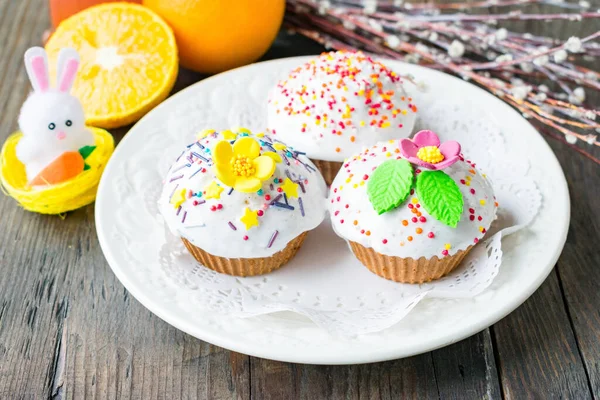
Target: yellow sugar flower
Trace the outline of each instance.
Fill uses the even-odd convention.
[[[271,156],[260,154],[260,145],[255,139],[248,137],[242,137],[236,141],[232,146],[228,141],[224,140],[217,143],[213,151],[213,159],[217,178],[226,185],[232,187],[236,190],[241,192],[250,193],[258,191],[262,186],[262,182],[270,178],[273,174],[275,170],[275,162]]]

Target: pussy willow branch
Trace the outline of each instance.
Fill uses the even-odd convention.
[[[374,18],[379,18],[383,20],[393,21],[424,22],[453,22],[490,21],[495,22],[505,20],[521,20],[519,21],[532,20],[546,21],[555,20],[562,20],[579,21],[583,19],[600,18],[600,13],[596,12],[572,13],[548,14],[523,14],[519,12],[514,12],[506,14],[477,15],[457,14],[430,15],[414,16],[401,16],[393,14],[379,13],[367,14],[360,10],[352,9],[347,11],[353,14],[368,15]]]
[[[320,1],[314,0],[288,0],[288,11],[286,25],[299,33],[333,49],[362,50],[394,59],[424,64],[432,68],[443,70],[475,82],[519,110],[524,116],[554,129],[563,134],[570,145],[579,140],[599,147],[596,131],[600,133],[600,124],[595,121],[600,112],[585,105],[583,89],[569,86],[574,84],[600,91],[600,73],[575,64],[582,54],[588,57],[600,56],[599,31],[584,38],[562,43],[557,39],[523,33],[510,32],[496,26],[495,22],[502,19],[537,20],[569,19],[577,22],[585,18],[600,19],[600,12],[582,12],[587,7],[569,3],[559,3],[546,0],[485,0],[473,4],[480,7],[537,4],[552,4],[582,11],[578,13],[542,14],[523,14],[519,12],[494,15],[438,14],[442,10],[460,10],[471,7],[473,3],[421,4],[367,0]],[[560,91],[556,92],[539,83],[540,79],[547,79],[557,83]],[[574,132],[571,127],[575,128],[586,133]],[[598,159],[581,150],[593,160]]]
[[[416,3],[400,1],[389,1],[381,0],[377,2],[377,7],[383,10],[406,11],[410,12],[414,10],[421,11],[456,10],[461,10],[479,8],[504,7],[510,6],[540,4],[551,5],[567,9],[580,9],[581,6],[564,2],[559,0],[554,1],[550,0],[488,0],[468,3],[468,2],[449,3],[443,4],[421,3]],[[345,5],[357,7],[364,7],[365,4],[364,0],[335,0],[330,3],[337,5]]]

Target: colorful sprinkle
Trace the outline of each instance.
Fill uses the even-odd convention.
[[[302,217],[306,216],[305,215],[305,213],[302,199],[300,196],[298,199],[299,206],[301,213]]]
[[[203,156],[195,152],[192,152],[191,154],[207,163],[209,162],[209,160]]]
[[[191,178],[195,176],[197,174],[203,170],[202,166],[201,168],[200,168],[191,175],[190,176],[189,178]]]
[[[285,209],[289,210],[293,210],[296,209],[292,206],[291,205],[279,202],[272,202],[271,205],[276,207]]]
[[[270,205],[272,205],[280,200],[283,196],[282,194],[278,194],[269,204]]]
[[[267,248],[271,248],[271,247],[276,239],[278,235],[279,231],[277,230],[275,230],[275,231],[272,235],[268,243]]]

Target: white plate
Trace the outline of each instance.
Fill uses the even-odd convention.
[[[570,209],[567,185],[561,169],[550,148],[531,125],[510,107],[487,92],[461,80],[436,71],[392,61],[386,63],[395,70],[414,75],[418,81],[427,82],[428,90],[453,99],[462,114],[498,125],[503,137],[505,149],[515,159],[522,161],[519,171],[535,180],[544,200],[538,216],[528,228],[503,240],[503,262],[500,272],[490,287],[477,297],[466,299],[424,299],[398,324],[384,331],[352,338],[334,337],[305,318],[288,312],[244,319],[233,318],[198,308],[187,294],[155,264],[137,261],[137,255],[150,253],[153,239],[165,233],[146,229],[144,222],[156,208],[152,203],[156,193],[148,193],[148,202],[133,215],[124,206],[130,197],[157,188],[156,174],[145,174],[145,170],[165,162],[156,152],[142,153],[142,162],[135,166],[136,182],[128,180],[127,160],[146,146],[148,140],[181,146],[190,138],[190,132],[208,127],[225,128],[214,124],[217,114],[231,126],[251,126],[264,111],[265,90],[283,73],[305,61],[305,56],[256,64],[230,71],[199,82],[168,99],[136,124],[118,146],[102,177],[96,203],[96,224],[99,241],[110,266],[119,279],[138,301],[168,323],[200,339],[237,352],[282,361],[321,364],[345,364],[373,362],[405,357],[442,347],[467,337],[493,324],[524,302],[542,283],[556,263],[566,239]],[[166,132],[181,132],[181,138],[172,139]],[[130,241],[131,237],[148,237],[148,241]]]

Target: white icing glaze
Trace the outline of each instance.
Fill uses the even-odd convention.
[[[342,161],[366,147],[381,141],[408,137],[411,133],[415,123],[417,109],[406,92],[398,75],[380,63],[361,53],[341,52],[325,53],[292,71],[287,78],[280,81],[270,92],[268,106],[268,126],[271,134],[292,146],[303,149],[310,158],[331,161]],[[369,101],[366,97],[373,91]],[[376,121],[375,125],[371,125],[371,121]]]
[[[268,257],[281,250],[293,239],[302,233],[313,229],[321,223],[326,214],[326,186],[321,175],[305,155],[297,155],[295,160],[287,151],[294,151],[290,148],[276,151],[282,158],[282,162],[276,164],[276,169],[272,177],[263,182],[262,187],[263,195],[235,191],[219,181],[216,177],[212,165],[211,153],[217,142],[223,140],[222,133],[214,133],[191,144],[181,154],[168,172],[159,201],[159,209],[168,227],[174,235],[185,238],[195,245],[213,255],[231,258],[251,258]],[[293,181],[301,180],[306,192],[302,192],[302,185],[298,186],[298,198],[288,198],[288,203],[294,210],[267,205],[281,194],[277,190],[287,175],[286,170]],[[223,188],[219,199],[205,199],[206,195],[187,197],[180,209],[171,203],[172,194],[184,188],[195,193],[202,192],[214,181]],[[240,220],[247,208],[254,210],[262,210],[264,214],[258,217],[259,225],[246,230],[245,226]],[[268,136],[261,138],[249,135],[259,141],[272,142]],[[275,151],[263,144],[261,151]],[[270,248],[269,244],[276,230],[278,232]],[[299,202],[301,197],[304,214],[303,216]],[[218,207],[222,205],[221,209],[211,210],[211,206]],[[284,198],[280,197],[279,202],[285,204]],[[202,204],[194,205],[194,201]],[[236,229],[230,226],[229,221]]]
[[[430,258],[434,256],[441,258],[449,243],[448,255],[453,255],[459,250],[463,250],[479,241],[483,236],[495,218],[497,206],[491,186],[486,177],[478,172],[468,160],[462,159],[442,170],[456,182],[463,196],[464,204],[461,218],[456,228],[449,227],[428,214],[420,203],[412,203],[418,198],[414,189],[404,202],[394,210],[378,215],[369,201],[367,190],[368,178],[381,163],[392,158],[402,158],[397,150],[399,141],[389,141],[380,143],[347,160],[332,184],[328,203],[334,229],[339,236],[347,240],[356,242],[366,247],[371,247],[380,254],[417,259],[421,257]],[[414,166],[416,172],[425,168]],[[412,209],[418,210],[422,215],[413,213]],[[427,235],[431,232],[435,235],[431,238]],[[418,228],[422,229],[421,234],[417,233]],[[426,221],[419,221],[422,216]],[[413,222],[413,218],[417,218],[417,222]]]

